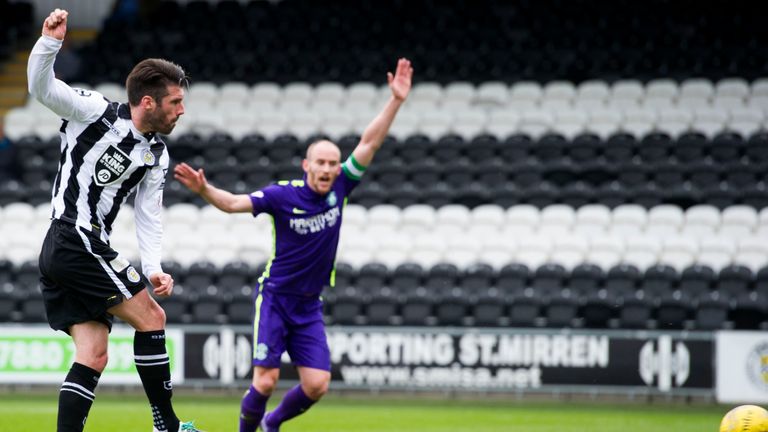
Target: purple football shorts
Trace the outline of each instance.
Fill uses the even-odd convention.
[[[253,365],[268,368],[280,367],[282,354],[287,351],[294,365],[330,371],[330,354],[322,315],[323,303],[318,297],[304,297],[283,295],[266,292],[262,290],[257,296],[255,303]]]

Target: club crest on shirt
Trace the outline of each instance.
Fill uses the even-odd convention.
[[[141,156],[143,161],[145,165],[154,165],[156,159],[153,153],[148,149],[144,149]]]
[[[328,195],[326,199],[327,204],[332,207],[335,206],[336,206],[338,200],[337,199],[337,195],[336,197],[335,191],[331,191]]]
[[[106,186],[114,183],[120,179],[122,175],[126,172],[132,163],[129,156],[115,146],[109,145],[99,157],[94,166],[94,177],[95,183],[99,186]]]

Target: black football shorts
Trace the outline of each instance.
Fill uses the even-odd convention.
[[[42,292],[49,324],[53,329],[67,332],[71,325],[88,321],[102,322],[111,330],[113,316],[107,310],[139,292],[145,286],[138,271],[126,260],[95,234],[87,230],[54,218],[45,238],[39,260]]]

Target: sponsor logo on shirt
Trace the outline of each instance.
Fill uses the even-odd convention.
[[[324,213],[307,218],[294,218],[290,219],[290,227],[299,234],[304,235],[311,233],[316,233],[336,225],[340,219],[340,210],[338,207],[334,207]]]
[[[105,124],[114,135],[120,136],[120,133],[118,129],[110,122],[105,118],[102,118],[101,120],[103,124]]]
[[[132,162],[128,155],[114,146],[110,145],[106,149],[99,157],[94,167],[94,177],[95,181],[98,186],[105,186],[116,182],[127,170],[130,166]]]
[[[296,214],[305,214],[306,212],[306,210],[304,210],[294,207],[292,210],[293,213]]]

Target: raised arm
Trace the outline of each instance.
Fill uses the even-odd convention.
[[[179,163],[174,170],[174,177],[192,191],[198,194],[205,199],[208,203],[225,212],[230,213],[249,213],[253,211],[253,205],[248,194],[240,194],[236,195],[224,190],[214,187],[208,183],[202,168],[195,170],[185,163]]]
[[[411,88],[411,83],[413,72],[410,61],[402,57],[398,62],[395,74],[387,73],[389,87],[392,91],[392,95],[382,110],[371,122],[366,128],[361,137],[360,142],[354,150],[353,155],[356,162],[363,166],[368,166],[387,135],[389,130],[400,107],[407,97]]]
[[[84,121],[94,120],[102,114],[107,104],[102,97],[93,96],[88,92],[77,92],[65,83],[55,78],[53,67],[56,56],[61,47],[66,31],[68,11],[59,9],[55,9],[45,20],[42,27],[42,35],[35,44],[30,54],[27,68],[28,82],[28,88],[31,95],[62,118]]]

